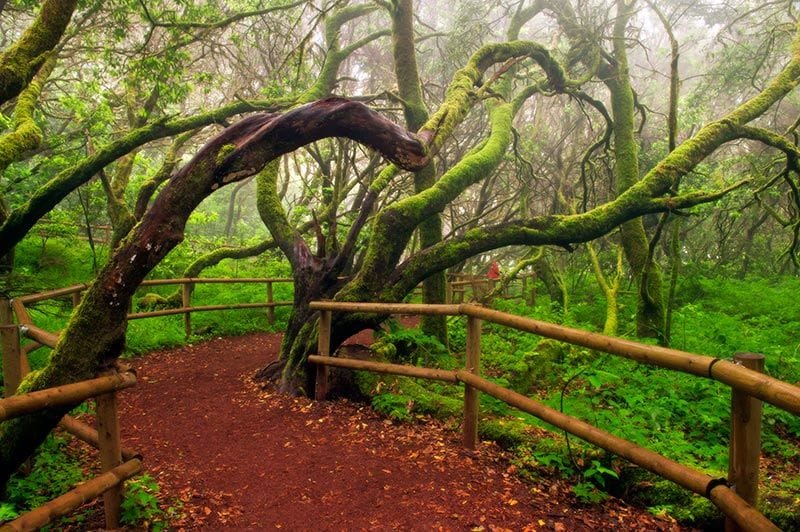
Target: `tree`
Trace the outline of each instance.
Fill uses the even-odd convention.
[[[569,249],[602,236],[631,221],[637,254],[646,246],[643,268],[653,259],[647,239],[642,240],[643,215],[678,211],[718,200],[749,183],[707,180],[693,171],[703,164],[715,164],[714,155],[725,145],[747,139],[776,149],[789,177],[796,177],[797,148],[790,137],[764,125],[761,120],[800,83],[800,37],[794,35],[790,54],[759,88],[737,94],[729,110],[697,129],[696,133],[642,169],[635,111],[637,104],[629,73],[627,33],[639,16],[632,4],[619,0],[611,12],[572,10],[567,3],[542,1],[517,5],[509,24],[508,40],[479,45],[453,76],[434,110],[412,134],[359,102],[325,96],[359,82],[340,78],[339,72],[387,32],[377,21],[378,9],[371,5],[344,6],[327,15],[321,63],[286,84],[302,84],[297,90],[255,102],[240,99],[213,110],[181,117],[165,116],[98,146],[94,153],[69,165],[36,191],[28,202],[15,207],[0,229],[0,255],[6,254],[46,212],[108,165],[149,142],[200,128],[261,107],[268,109],[240,119],[207,142],[189,162],[176,170],[130,232],[124,236],[71,318],[46,368],[27,377],[20,390],[39,389],[90,377],[113,364],[125,341],[125,311],[138,284],[183,237],[186,220],[202,199],[225,186],[256,175],[259,212],[274,241],[291,263],[296,297],[278,362],[263,370],[260,376],[276,379],[284,390],[298,392],[312,389],[313,372],[308,371],[306,357],[315,347],[316,321],[307,304],[314,299],[399,301],[420,283],[468,259],[506,246],[558,246]],[[588,191],[563,203],[582,206],[575,213],[552,211],[551,197],[499,216],[487,216],[467,230],[427,239],[418,248],[410,245],[420,227],[447,213],[453,202],[505,169],[514,143],[516,124],[524,124],[533,107],[553,106],[552,115],[578,102],[601,117],[606,126],[598,139],[590,142],[580,159],[609,169],[615,181],[559,188]],[[282,204],[278,158],[323,137],[347,137],[378,150],[394,163],[373,174],[365,171],[351,198],[327,190],[307,229],[316,241],[316,251]],[[0,484],[4,481],[66,411],[55,409],[0,425]],[[222,21],[204,23],[145,13],[151,28],[168,27],[192,39]],[[366,326],[375,325],[382,316],[334,315],[334,345]],[[521,36],[526,27],[545,15],[558,23],[554,50]],[[409,51],[408,2],[386,4],[398,45]],[[404,98],[390,92],[383,99],[400,102],[400,111],[416,117],[419,83],[410,84]],[[403,170],[430,171],[432,158],[438,158],[434,178],[419,185],[404,179]],[[360,208],[346,219],[348,227],[335,223],[337,208],[357,199]],[[481,132],[480,137],[459,138],[464,129]],[[582,128],[576,128],[578,138],[593,138]],[[608,144],[607,131],[611,131],[611,150],[600,150]],[[360,99],[375,101],[376,95],[359,95]],[[608,112],[602,98],[610,100],[612,111]],[[328,164],[318,152],[316,164]],[[452,147],[456,138],[467,146]],[[403,61],[395,62],[397,76]]]

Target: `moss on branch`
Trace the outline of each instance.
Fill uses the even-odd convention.
[[[257,209],[262,220],[277,244],[290,261],[294,261],[294,246],[295,238],[299,236],[293,227],[289,223],[278,193],[277,181],[280,167],[280,160],[276,159],[265,166],[263,171],[256,176],[256,184],[257,190],[256,199]]]
[[[0,138],[0,175],[11,163],[21,160],[24,153],[38,147],[42,142],[43,134],[41,129],[34,119],[34,112],[44,84],[55,66],[56,58],[51,55],[34,78],[18,96],[12,117],[12,131]]]
[[[342,300],[347,300],[349,291],[360,294],[365,286],[385,286],[385,272],[392,270],[399,260],[411,233],[420,222],[442,211],[445,207],[468,187],[491,174],[501,162],[511,142],[511,128],[513,105],[506,103],[490,103],[491,130],[489,138],[472,151],[448,171],[432,186],[414,195],[385,208],[377,215],[363,266],[356,279],[341,294]]]
[[[23,91],[37,72],[48,58],[48,53],[57,45],[68,25],[77,4],[77,0],[45,0],[38,15],[16,42],[0,54],[0,104],[12,99]]]
[[[149,142],[216,123],[221,123],[232,116],[254,110],[259,106],[272,109],[281,109],[290,106],[295,100],[291,98],[258,102],[247,102],[239,101],[212,111],[185,118],[160,120],[129,132],[119,139],[97,149],[94,154],[83,159],[75,165],[60,172],[32,194],[28,201],[10,213],[8,220],[0,228],[0,256],[4,255],[20,241],[40,218],[55,207],[58,203],[79,186],[87,182],[106,166],[135,149]]]

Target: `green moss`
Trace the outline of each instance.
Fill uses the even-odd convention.
[[[217,153],[215,162],[217,166],[221,166],[224,162],[228,155],[235,151],[236,147],[233,143],[229,143],[222,146]]]
[[[43,137],[42,131],[34,119],[33,114],[45,80],[53,70],[55,63],[55,57],[51,56],[40,70],[39,73],[19,95],[12,118],[13,124],[13,131],[0,138],[0,173],[13,162],[20,160],[25,152],[36,148],[41,144]]]
[[[60,39],[68,24],[78,0],[46,0],[36,18],[15,43],[6,49],[0,56],[0,103],[7,101],[22,92],[43,64],[48,58],[47,52],[54,48]]]
[[[634,466],[626,466],[620,473],[619,489],[626,500],[649,508],[652,513],[659,515],[668,515],[689,526],[698,527],[702,529],[717,529],[723,522],[723,516],[710,501],[652,473]]]
[[[259,215],[287,257],[294,257],[293,247],[295,231],[290,225],[278,194],[277,183],[280,167],[280,159],[275,159],[266,165],[262,171],[256,176],[256,202]]]
[[[505,449],[513,449],[530,442],[531,438],[527,432],[529,425],[522,421],[507,419],[485,419],[480,421],[478,429],[480,440],[493,441]]]

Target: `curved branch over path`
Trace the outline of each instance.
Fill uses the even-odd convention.
[[[335,136],[347,137],[376,149],[393,162],[408,170],[422,169],[428,162],[427,152],[423,144],[412,134],[359,103],[337,98],[331,98],[306,105],[282,115],[260,113],[246,118],[229,127],[206,144],[188,164],[175,173],[142,220],[120,244],[115,253],[87,291],[80,306],[76,309],[51,356],[50,362],[43,370],[30,374],[20,387],[20,392],[37,390],[90,378],[114,364],[124,345],[127,313],[131,297],[142,280],[161,259],[183,239],[186,220],[197,205],[216,189],[256,173],[271,160],[321,138]],[[15,470],[43,440],[69,408],[52,408],[38,414],[15,419],[0,425],[0,486],[4,485]]]

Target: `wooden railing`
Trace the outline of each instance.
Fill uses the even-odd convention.
[[[192,335],[191,313],[196,312],[244,309],[265,308],[268,323],[275,324],[275,307],[293,306],[293,301],[275,301],[274,296],[274,284],[292,284],[294,279],[286,277],[273,278],[184,278],[144,280],[139,287],[174,285],[181,285],[181,307],[139,312],[130,312],[127,316],[127,320],[133,320],[183,314],[186,337]],[[10,305],[19,323],[29,327],[27,334],[28,338],[36,339],[43,336],[50,340],[57,337],[35,326],[26,307],[43,301],[71,296],[73,308],[80,303],[83,292],[88,288],[88,284],[78,284],[72,286],[16,297],[4,305],[0,299],[0,324],[12,323],[11,315],[3,317],[4,308]],[[196,284],[239,284],[265,284],[265,301],[261,303],[239,303],[235,304],[192,306],[192,297]],[[497,285],[499,281],[488,279],[484,276],[463,274],[453,274],[447,284],[447,302],[478,301]],[[522,298],[530,304],[535,300],[532,274],[520,274],[513,280],[520,284],[519,294],[512,294],[510,287],[500,297],[505,299]]]
[[[25,375],[30,371],[27,354],[41,347],[55,348],[59,335],[36,326],[29,313],[29,306],[46,300],[70,297],[73,306],[79,305],[84,291],[89,287],[85,283],[73,286],[22,296],[9,300],[0,298],[0,337],[2,343],[3,378],[5,399],[0,400],[0,422],[52,406],[79,404],[89,398],[96,397],[97,430],[67,415],[58,424],[65,431],[99,449],[103,473],[62,496],[0,527],[0,531],[35,530],[57,518],[67,514],[86,502],[103,493],[105,501],[106,529],[119,529],[120,506],[123,482],[141,471],[141,455],[121,446],[117,414],[116,390],[135,385],[135,376],[128,371],[56,388],[18,395],[14,394]],[[191,312],[239,309],[266,308],[269,324],[275,321],[275,307],[292,305],[292,301],[274,301],[273,285],[277,283],[292,283],[292,278],[181,278],[146,280],[139,286],[181,285],[182,305],[178,308],[128,313],[127,320],[183,314],[186,337],[192,334]],[[266,288],[265,302],[218,305],[192,306],[191,299],[194,287],[202,283],[251,283],[264,284]],[[23,346],[20,341],[23,336],[33,341]]]
[[[104,510],[107,529],[117,529],[120,525],[120,509],[124,481],[139,473],[142,467],[139,455],[121,446],[116,391],[135,386],[136,376],[128,370],[118,371],[93,379],[18,395],[14,395],[24,375],[27,362],[23,364],[26,354],[20,347],[20,328],[16,325],[1,325],[0,332],[2,338],[4,385],[4,399],[0,399],[0,422],[40,411],[52,407],[75,406],[90,398],[95,398],[97,429],[93,428],[69,416],[65,416],[59,424],[62,428],[98,449],[102,474],[82,483],[72,490],[0,527],[1,532],[37,530],[57,518],[68,514],[87,502],[101,495],[104,497]]]
[[[181,307],[151,311],[129,313],[126,319],[130,320],[184,314],[184,326],[187,338],[192,333],[191,312],[262,308],[266,308],[267,321],[271,324],[275,322],[275,308],[281,306],[292,306],[292,301],[274,301],[273,285],[281,283],[293,283],[292,278],[177,278],[175,279],[160,279],[146,280],[141,283],[140,287],[171,285],[180,285],[182,298]],[[220,305],[192,306],[191,300],[195,285],[200,284],[239,284],[237,283],[264,284],[266,289],[265,303],[244,303]],[[67,287],[29,295],[21,296],[10,301],[20,323],[31,324],[32,322],[25,306],[47,300],[70,296],[74,307],[80,303],[82,293],[89,287],[85,284],[80,284]]]
[[[327,368],[331,366],[437,380],[464,385],[463,443],[468,448],[474,448],[477,442],[478,426],[478,391],[484,392],[540,419],[619,456],[712,501],[727,517],[726,528],[756,531],[779,530],[754,507],[757,502],[761,423],[761,401],[765,401],[796,415],[800,415],[800,388],[762,374],[764,355],[738,354],[731,360],[699,355],[630,341],[517,316],[474,305],[436,305],[312,302],[310,308],[320,311],[320,324],[318,354],[309,356],[309,361],[317,364],[316,399],[324,399],[328,391]],[[480,377],[480,339],[483,320],[627,358],[635,361],[712,379],[732,387],[732,429],[728,479],[716,479],[600,429],[590,424],[547,407],[543,404]],[[329,352],[333,311],[387,314],[467,316],[466,369],[454,371],[331,357]]]
[[[488,294],[494,290],[501,281],[497,279],[490,279],[483,275],[465,274],[448,274],[448,281],[446,285],[446,304],[458,304],[470,301],[481,302]],[[511,288],[513,283],[509,283],[498,297],[502,299],[521,299],[531,306],[535,304],[535,289],[533,283],[536,276],[532,273],[519,273],[511,280],[519,283],[519,294],[513,294]],[[471,292],[468,297],[467,289]]]

